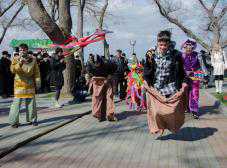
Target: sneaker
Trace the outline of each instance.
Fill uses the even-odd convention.
[[[59,101],[55,101],[54,106],[56,108],[61,108],[62,106],[57,102]]]
[[[19,126],[19,124],[14,124],[10,126],[13,128],[18,128]]]
[[[112,116],[107,116],[107,120],[111,122],[115,122],[119,120],[114,116],[110,115]]]
[[[195,112],[192,112],[193,118],[195,119],[199,119],[199,115]]]
[[[99,120],[97,121],[101,122],[106,121],[106,119],[102,117],[97,119]]]
[[[34,126],[38,126],[38,122],[36,121],[31,124]]]

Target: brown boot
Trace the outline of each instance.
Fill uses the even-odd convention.
[[[113,115],[109,115],[108,117],[107,115],[107,120],[111,122],[114,122],[119,120]]]

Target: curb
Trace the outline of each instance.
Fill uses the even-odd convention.
[[[49,133],[70,123],[71,123],[76,120],[83,117],[83,116],[87,115],[91,113],[91,110],[90,110],[86,112],[81,114],[78,114],[78,116],[68,121],[62,123],[51,128],[45,130],[40,133],[33,136],[27,139],[22,141],[7,149],[0,153],[0,159],[13,152],[19,148],[29,143],[30,142],[35,140]]]

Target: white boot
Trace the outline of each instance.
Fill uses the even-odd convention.
[[[222,93],[223,89],[222,91],[223,87],[223,80],[219,80],[219,93]]]
[[[219,81],[217,80],[215,80],[215,83],[216,93],[220,92],[219,91]]]

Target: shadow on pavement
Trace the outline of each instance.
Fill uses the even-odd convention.
[[[1,123],[0,125],[0,129],[6,127],[10,125],[11,124],[5,123]]]
[[[129,117],[139,115],[146,114],[146,112],[142,112],[132,111],[123,111],[125,112],[117,113],[116,116],[119,121],[122,120],[127,119]]]
[[[11,103],[14,101],[12,100],[4,100],[6,101],[1,101],[0,104]]]
[[[0,108],[0,116],[4,116],[9,115],[10,108],[8,107],[6,108]],[[37,111],[40,111],[46,109],[50,108],[48,107],[37,107]],[[21,113],[25,113],[26,111],[27,110],[23,109],[19,112]]]
[[[178,133],[174,134],[170,134],[160,137],[157,138],[157,140],[169,140],[186,141],[195,141],[207,138],[210,136],[212,136],[216,131],[217,133],[218,129],[210,127],[203,128],[189,127],[184,127],[186,128],[182,128]]]
[[[220,105],[220,102],[219,101],[215,101],[214,105],[212,106],[203,106],[199,108],[199,111],[201,116],[207,114],[213,115],[214,114],[220,114],[221,113],[219,109]]]
[[[76,117],[80,116],[80,114],[74,114],[72,115],[60,116],[46,119],[38,121],[39,124],[47,123],[51,122],[55,122],[61,120],[72,119]]]

